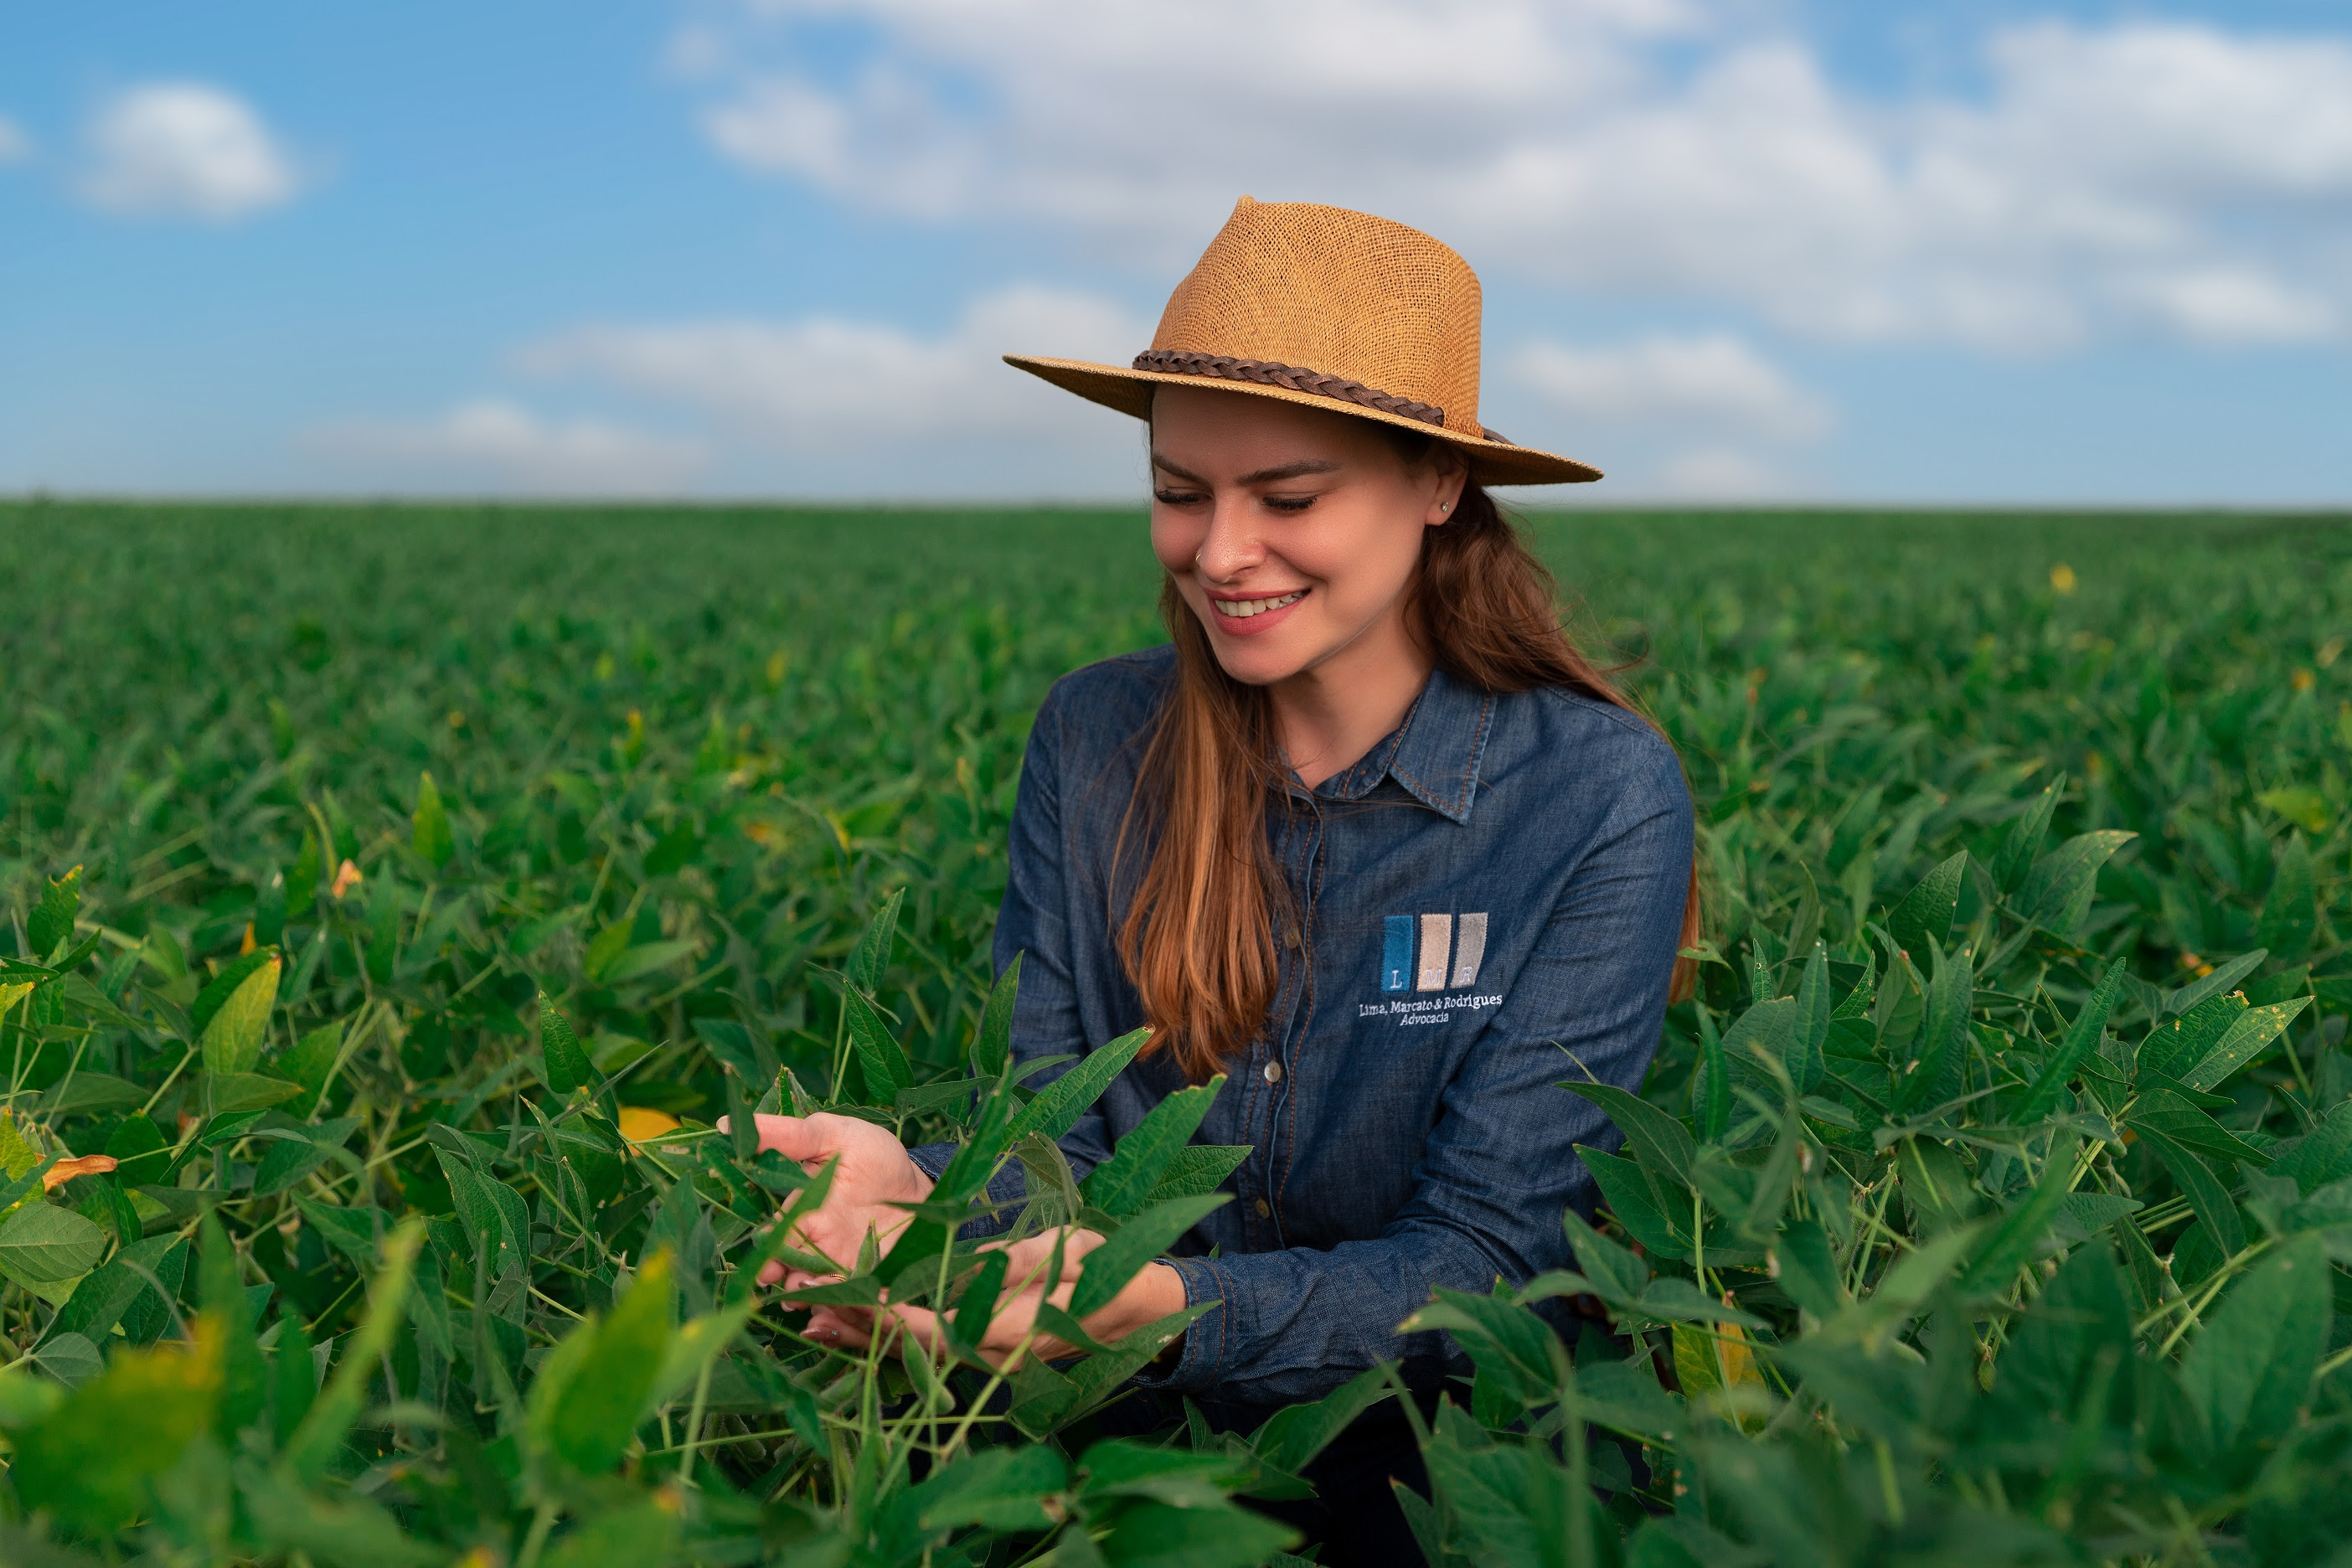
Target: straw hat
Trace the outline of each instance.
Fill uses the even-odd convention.
[[[1194,268],[1174,289],[1150,348],[1127,367],[1009,353],[1005,362],[1094,402],[1147,418],[1155,384],[1204,385],[1329,409],[1432,435],[1460,447],[1478,482],[1516,485],[1591,481],[1602,476],[1588,464],[1511,443],[1477,421],[1482,291],[1472,269],[1449,247],[1402,224],[1344,209],[1310,204],[1259,203],[1245,195]]]

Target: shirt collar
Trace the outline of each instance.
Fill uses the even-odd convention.
[[[1416,799],[1456,824],[1467,823],[1479,781],[1484,750],[1490,731],[1495,697],[1449,678],[1442,669],[1433,669],[1402,723],[1355,764],[1322,783],[1313,793],[1323,799],[1358,800],[1367,795],[1383,778],[1391,777]]]

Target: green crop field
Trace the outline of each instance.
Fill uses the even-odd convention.
[[[974,1150],[936,1201],[961,1202],[1008,1158],[1031,1164],[1030,1227],[1078,1220],[1109,1236],[1076,1300],[1105,1300],[1229,1167],[1171,1109],[1115,1184],[1055,1179],[1049,1135],[1100,1088],[1076,1072],[1039,1096],[1006,1078],[987,952],[1026,723],[1057,674],[1159,637],[1140,512],[64,504],[0,506],[0,1059],[9,1072],[0,1125],[0,1562],[378,1564],[1256,1564],[1296,1542],[1245,1502],[1285,1496],[1331,1431],[1392,1387],[1380,1370],[1255,1432],[1104,1439],[1097,1413],[1175,1322],[1057,1368],[815,1347],[749,1275],[790,1246],[772,1215],[821,1187],[710,1124],[731,1107],[831,1105]],[[2322,1563],[2352,1538],[2351,910],[2352,524],[2332,517],[1742,512],[1539,514],[1528,524],[1601,648],[1683,751],[1699,807],[1709,914],[1700,999],[1675,1008],[1642,1099],[1592,1089],[1628,1142],[1586,1155],[1606,1199],[1600,1232],[1570,1216],[1580,1274],[1429,1305],[1480,1366],[1424,1433],[1433,1495],[1407,1506],[1432,1559],[1448,1563]],[[831,1290],[990,1312],[996,1283],[939,1210]],[[1544,1293],[1585,1296],[1594,1325],[1566,1345],[1526,1310]]]

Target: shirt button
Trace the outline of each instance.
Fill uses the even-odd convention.
[[[1256,1215],[1261,1218],[1270,1217],[1271,1212],[1270,1205],[1264,1197],[1256,1199],[1254,1205]]]
[[[1297,928],[1293,927],[1286,930],[1285,935],[1286,944],[1294,951],[1300,947],[1300,938]]]
[[[1284,1069],[1278,1061],[1269,1060],[1263,1068],[1263,1079],[1269,1084],[1278,1083],[1284,1076]]]

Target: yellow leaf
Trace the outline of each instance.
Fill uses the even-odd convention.
[[[351,859],[344,858],[334,876],[331,890],[331,897],[339,901],[353,888],[359,885],[363,879],[363,874]]]
[[[680,1123],[677,1118],[649,1108],[625,1106],[619,1109],[617,1127],[626,1140],[641,1142],[658,1137],[679,1127]]]
[[[37,982],[0,984],[0,1015],[13,1008],[36,988]]]
[[[44,1192],[53,1192],[67,1183],[82,1175],[111,1173],[118,1168],[118,1160],[103,1153],[58,1160],[43,1176]]]

